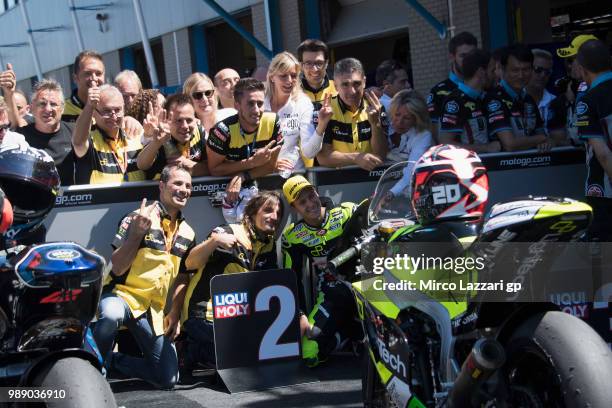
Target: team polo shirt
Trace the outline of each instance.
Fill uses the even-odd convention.
[[[79,99],[77,93],[76,88],[72,93],[70,97],[65,100],[64,107],[64,111],[62,115],[62,121],[69,122],[76,122],[84,107],[83,102]]]
[[[326,128],[323,141],[324,144],[331,144],[334,151],[345,153],[353,153],[355,152],[368,153],[372,152],[371,140],[372,134],[371,124],[368,120],[368,116],[365,108],[366,104],[363,98],[356,112],[351,112],[338,95],[331,99],[332,116]]]
[[[484,93],[471,88],[464,83],[460,83],[457,87],[448,97],[445,101],[440,122],[440,133],[452,134],[456,142],[464,144],[485,144],[489,143],[486,109],[484,105]]]
[[[230,224],[217,227],[210,233],[227,233],[236,236],[237,242],[230,251],[218,248],[211,254],[206,264],[192,277],[188,286],[184,303],[182,319],[195,318],[213,321],[213,310],[210,297],[210,280],[217,275],[274,269],[278,268],[275,241],[273,237],[258,237],[256,233],[247,229],[243,224]],[[250,242],[253,248],[246,248],[242,242]]]
[[[263,148],[272,140],[279,142],[283,139],[277,114],[272,112],[266,112],[262,114],[259,126],[255,132],[249,133],[244,132],[241,127],[239,121],[238,114],[229,117],[217,123],[210,133],[206,143],[209,148],[216,153],[225,156],[227,160],[234,161],[246,160],[253,155],[256,149]]]
[[[106,277],[104,291],[110,291],[125,300],[135,318],[140,317],[144,312],[150,311],[154,332],[158,335],[163,334],[163,323],[164,309],[169,289],[179,273],[189,273],[185,265],[185,261],[190,251],[195,245],[195,233],[180,214],[174,226],[170,224],[170,217],[160,202],[154,202],[155,207],[150,216],[151,225],[149,230],[140,243],[138,250],[129,270],[121,276],[115,276],[112,272]],[[133,217],[137,214],[137,210],[126,216],[121,222],[112,244],[114,249],[119,248],[127,239],[129,227]]]
[[[450,95],[452,91],[458,88],[458,84],[462,82],[458,76],[451,71],[448,78],[440,82],[433,87],[431,89],[426,101],[430,118],[432,123],[439,123],[445,99]]]
[[[487,100],[487,104],[488,126],[490,135],[493,136],[501,131],[508,130],[518,137],[526,137],[538,134],[545,134],[543,122],[540,116],[537,104],[529,94],[524,89],[519,93],[515,92],[503,79]]]
[[[89,184],[118,183],[126,181],[140,181],[145,180],[145,172],[137,168],[137,157],[143,147],[139,139],[130,139],[126,137],[122,130],[120,130],[118,139],[115,141],[108,136],[101,128],[96,128],[90,132],[89,141],[89,147],[85,155],[80,158],[76,158],[76,174],[75,178],[77,184]]]
[[[612,72],[607,72],[598,76],[584,96],[576,104],[577,119],[576,124],[580,138],[587,141],[591,139],[602,139],[611,151],[612,148]],[[612,182],[596,157],[592,147],[587,144],[587,179],[584,192],[588,196],[612,198]]]
[[[548,115],[546,123],[546,126],[549,133],[553,131],[564,130],[567,134],[568,139],[574,144],[580,144],[583,142],[579,142],[578,131],[576,124],[576,101],[580,99],[588,89],[588,85],[584,82],[580,82],[576,90],[575,102],[568,100],[565,94],[561,94],[551,101],[548,110]]]
[[[321,86],[317,89],[311,87],[308,83],[305,77],[302,74],[302,87],[304,92],[312,102],[314,107],[314,110],[317,114],[321,107],[324,100],[327,95],[336,96],[338,93],[335,87],[334,81],[329,79],[327,75],[325,77]]]
[[[163,169],[166,165],[169,157],[174,158],[182,156],[195,162],[200,162],[206,160],[206,142],[204,136],[204,130],[199,126],[197,126],[190,140],[186,143],[182,144],[172,137],[168,142],[164,143],[158,152],[154,162],[150,169],[146,170],[147,179],[158,180]]]

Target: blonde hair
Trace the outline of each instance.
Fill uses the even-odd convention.
[[[430,130],[431,124],[426,102],[424,98],[416,91],[412,90],[402,90],[393,97],[391,101],[389,110],[391,115],[391,118],[394,117],[399,107],[404,106],[415,116],[416,120],[415,128],[420,132],[426,130]]]
[[[199,72],[195,72],[188,77],[185,81],[183,87],[183,93],[191,98],[191,94],[194,88],[202,82],[207,82],[215,92],[213,102],[213,108],[216,112],[219,101],[218,103],[218,94],[214,84],[210,77],[205,74]],[[194,107],[195,109],[195,102]]]
[[[297,83],[290,96],[291,100],[295,100],[303,93],[299,76],[300,78],[301,65],[295,56],[289,52],[285,51],[274,56],[268,69],[265,86],[266,84],[265,96],[272,100],[274,96],[274,86],[271,80],[271,76],[281,73],[285,73],[293,68],[295,68],[297,75]]]

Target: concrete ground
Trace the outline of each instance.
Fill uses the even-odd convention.
[[[312,371],[318,382],[271,389],[263,391],[229,394],[223,384],[208,385],[208,381],[215,376],[201,371],[202,382],[191,386],[178,386],[174,391],[160,391],[139,380],[112,380],[111,385],[118,404],[127,408],[154,408],[158,407],[187,408],[209,407],[214,408],[245,407],[255,408],[286,407],[361,407],[361,382],[360,365],[357,358],[349,355],[335,355],[325,364]]]

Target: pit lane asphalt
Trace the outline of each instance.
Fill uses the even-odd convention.
[[[123,406],[127,408],[155,408],[159,407],[184,408],[208,407],[213,408],[244,407],[255,408],[284,407],[362,407],[361,396],[360,363],[357,357],[345,354],[332,356],[329,361],[322,366],[312,370],[313,374],[318,378],[319,382],[304,384],[253,392],[230,394],[222,384],[208,385],[201,383],[191,386],[178,386],[174,391],[163,391],[157,390],[140,380],[111,380],[111,384],[118,406]]]

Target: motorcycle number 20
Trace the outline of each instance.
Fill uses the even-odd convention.
[[[270,301],[275,297],[279,300],[280,306],[279,314],[265,333],[261,341],[259,348],[259,361],[294,356],[299,356],[299,342],[294,342],[279,344],[278,342],[280,338],[292,322],[295,316],[295,299],[291,290],[285,286],[277,285],[274,285],[263,288],[257,295],[255,299],[255,312],[270,310]]]

